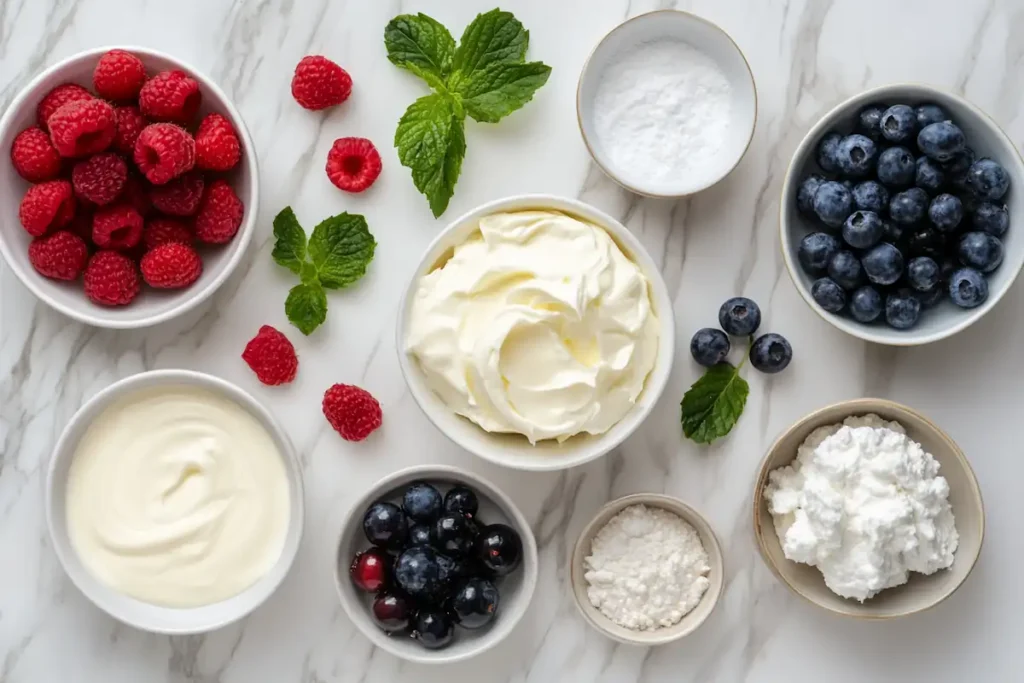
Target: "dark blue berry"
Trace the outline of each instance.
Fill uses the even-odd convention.
[[[950,159],[941,164],[948,177],[952,179],[967,172],[976,159],[975,151],[969,147],[965,147],[962,151],[956,154]]]
[[[881,285],[890,285],[896,282],[903,273],[904,261],[901,253],[894,245],[883,243],[876,246],[866,253],[862,259],[862,265],[869,281]]]
[[[981,200],[997,201],[1005,195],[1009,187],[1010,180],[1008,174],[1004,168],[992,159],[982,158],[972,164],[967,173],[967,182]]]
[[[421,609],[416,615],[413,621],[413,633],[418,642],[427,649],[439,649],[445,647],[453,640],[455,627],[452,619],[443,609]]]
[[[811,293],[814,300],[824,309],[829,312],[837,313],[845,307],[846,301],[846,295],[844,290],[838,283],[827,277],[824,277],[817,280],[812,284]]]
[[[961,200],[957,197],[947,193],[936,196],[931,202],[928,209],[929,220],[940,230],[946,232],[950,232],[956,229],[963,217],[963,206]]]
[[[842,235],[845,242],[856,249],[867,249],[878,243],[882,238],[884,228],[883,223],[877,214],[871,211],[855,211],[846,220],[842,229]]]
[[[915,110],[916,119],[918,127],[922,129],[931,124],[941,122],[949,119],[949,117],[943,109],[935,104],[927,103],[918,106]]]
[[[854,290],[862,284],[864,277],[863,269],[859,258],[851,251],[844,250],[836,253],[829,262],[827,271],[830,278],[847,290]]]
[[[823,223],[834,228],[841,226],[852,210],[852,194],[841,182],[827,181],[820,185],[814,197],[813,206],[815,213]]]
[[[886,140],[895,143],[901,143],[912,139],[917,130],[916,114],[912,108],[906,105],[893,105],[883,112],[880,124],[882,134]]]
[[[986,232],[968,232],[962,236],[959,243],[958,254],[960,262],[964,265],[982,272],[987,273],[994,271],[1002,263],[1004,252],[1002,242],[996,237]]]
[[[429,524],[419,524],[410,528],[408,534],[408,543],[411,545],[434,545],[433,527]]]
[[[895,329],[904,330],[913,327],[919,320],[921,308],[921,302],[908,290],[899,290],[888,295],[885,304],[885,319],[887,324]]]
[[[445,511],[449,513],[456,513],[471,517],[477,513],[479,505],[478,499],[475,493],[469,488],[463,485],[455,485],[445,494],[443,505]]]
[[[496,615],[499,603],[499,591],[491,581],[480,578],[470,578],[458,586],[451,600],[451,611],[457,623],[463,628],[472,629],[483,627],[492,621]]]
[[[446,514],[437,519],[434,529],[435,544],[442,553],[452,557],[466,556],[471,552],[475,538],[476,527],[463,514]]]
[[[1000,238],[1005,234],[1009,226],[1009,215],[1006,205],[987,202],[981,202],[977,206],[972,216],[971,222],[975,229],[983,231]]]
[[[836,159],[841,173],[848,177],[857,178],[867,176],[872,170],[878,157],[878,148],[870,138],[859,134],[853,134],[846,137],[841,141],[836,150]]]
[[[797,192],[797,205],[800,212],[808,216],[815,216],[813,204],[814,196],[820,186],[826,179],[822,176],[818,174],[811,174],[802,181]]]
[[[946,294],[946,289],[940,281],[935,287],[930,290],[922,292],[914,292],[915,297],[919,300],[923,309],[931,308],[944,298]]]
[[[751,336],[761,323],[761,313],[757,304],[749,298],[743,297],[732,297],[721,306],[718,317],[721,328],[730,335],[741,337]]]
[[[942,168],[938,163],[926,156],[921,156],[916,161],[915,184],[918,187],[923,189],[931,194],[936,194],[941,190],[946,181],[946,175]]]
[[[854,291],[849,298],[849,310],[852,317],[856,320],[863,323],[869,323],[875,321],[881,316],[883,309],[883,300],[881,295],[877,290],[870,286],[864,286]]]
[[[923,226],[914,229],[904,241],[906,253],[910,256],[927,256],[939,261],[948,245],[947,236],[933,227]]]
[[[887,189],[878,182],[873,180],[869,180],[856,184],[852,191],[853,204],[855,209],[865,211],[872,211],[880,215],[887,211],[890,199],[890,195]]]
[[[433,522],[442,512],[442,497],[439,491],[428,483],[420,481],[410,484],[403,495],[402,509],[407,517],[420,523]]]
[[[364,514],[363,523],[364,533],[369,542],[375,545],[388,548],[397,549],[404,544],[407,533],[407,522],[405,514],[398,506],[388,502],[376,502],[369,507]]]
[[[928,194],[924,190],[914,187],[896,194],[891,200],[889,210],[891,219],[898,223],[909,225],[919,222],[925,216],[929,202]]]
[[[866,107],[859,112],[856,125],[857,132],[868,137],[877,143],[882,139],[882,135],[880,125],[882,115],[885,107],[875,104]]]
[[[749,359],[754,368],[762,372],[770,374],[778,373],[787,367],[792,360],[793,352],[791,345],[783,336],[775,333],[768,333],[756,339],[750,348]]]
[[[906,230],[906,226],[889,220],[883,220],[883,241],[895,244],[901,240]]]
[[[971,268],[961,268],[952,274],[949,281],[949,292],[951,300],[958,306],[965,308],[973,308],[979,306],[988,298],[988,282],[980,272]]]
[[[950,121],[942,121],[925,126],[917,136],[917,145],[919,150],[928,157],[940,162],[948,162],[965,149],[965,137],[961,129]]]
[[[836,173],[839,169],[838,162],[836,158],[836,153],[843,136],[833,131],[825,134],[819,143],[817,151],[817,161],[822,170],[828,173]]]
[[[912,289],[922,292],[928,291],[934,289],[939,282],[941,275],[940,267],[936,261],[929,257],[921,256],[913,258],[907,263],[906,270],[906,280]]]
[[[440,556],[433,548],[426,546],[412,546],[401,553],[395,562],[394,569],[394,579],[399,588],[414,601],[431,604],[443,604],[449,586],[439,560]]]
[[[730,350],[731,345],[727,335],[719,329],[711,328],[701,328],[693,336],[690,343],[691,354],[697,363],[706,367],[711,367],[725,360]]]
[[[895,189],[908,187],[915,181],[916,165],[914,156],[907,148],[900,146],[886,148],[878,158],[877,173],[879,181],[888,187]]]
[[[477,538],[474,550],[478,561],[488,570],[497,576],[504,576],[515,570],[521,562],[523,551],[520,536],[515,530],[505,524],[492,524],[483,528]]]
[[[804,270],[811,274],[819,274],[825,271],[831,258],[840,248],[840,243],[834,236],[823,232],[810,233],[802,239],[798,249],[798,258]]]

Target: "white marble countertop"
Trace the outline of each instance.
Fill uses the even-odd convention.
[[[812,682],[1018,680],[1024,604],[1016,562],[1024,562],[1024,540],[1018,518],[1024,462],[1012,448],[1011,426],[1024,411],[1018,344],[1024,344],[1024,300],[1018,285],[988,317],[951,340],[915,350],[867,346],[833,329],[808,309],[790,283],[777,248],[778,196],[789,157],[804,132],[829,106],[867,87],[895,81],[923,81],[950,87],[985,109],[1018,141],[1024,133],[1022,111],[1024,6],[1023,2],[935,0],[681,0],[675,5],[716,21],[736,39],[753,67],[761,108],[754,141],[736,172],[715,188],[680,202],[642,200],[617,188],[591,163],[577,131],[574,100],[577,73],[597,39],[627,16],[673,4],[646,0],[506,0],[531,33],[530,56],[554,66],[551,78],[532,103],[497,126],[467,123],[468,153],[452,206],[435,221],[389,144],[402,109],[425,91],[421,84],[385,61],[383,25],[398,12],[425,11],[460,33],[464,25],[495,2],[294,0],[0,0],[0,108],[41,68],[82,49],[113,43],[147,45],[176,54],[213,76],[236,102],[250,126],[260,157],[263,203],[256,238],[241,269],[207,305],[183,319],[145,331],[113,332],[81,326],[37,303],[6,268],[0,272],[0,682],[232,682],[665,681]],[[678,355],[665,395],[641,430],[607,458],[565,473],[529,474],[492,467],[455,447],[430,425],[406,392],[396,361],[393,324],[400,293],[424,246],[455,216],[487,200],[528,191],[577,196],[624,220],[660,264],[675,302]],[[56,436],[82,401],[117,379],[146,369],[173,367],[208,371],[238,383],[279,414],[302,456],[307,488],[308,529],[293,571],[270,601],[241,623],[203,637],[156,637],[119,625],[92,606],[64,577],[44,530],[43,473]],[[790,594],[765,568],[755,550],[748,512],[755,467],[776,433],[810,410],[839,399],[869,395],[894,398],[928,413],[960,443],[975,467],[987,502],[988,536],[979,565],[960,592],[932,611],[889,624],[848,621],[823,613]],[[339,519],[351,497],[382,475],[423,461],[457,464],[496,480],[518,502],[533,525],[541,550],[540,582],[526,618],[497,650],[454,667],[428,668],[404,663],[372,647],[343,614],[333,591],[331,565]],[[723,542],[727,568],[726,594],[708,623],[684,642],[658,649],[620,647],[586,627],[567,589],[566,555],[576,535],[600,505],[614,497],[646,489],[680,496],[707,514]],[[295,383],[285,388],[263,388],[238,357],[245,343],[264,322],[289,330],[282,304],[291,280],[270,258],[270,218],[289,203],[307,223],[344,209],[365,214],[380,245],[370,273],[355,290],[331,294],[328,324],[307,339],[291,330],[303,364]],[[752,372],[748,409],[734,433],[713,448],[699,448],[681,438],[677,403],[698,372],[685,350],[692,331],[713,321],[719,303],[737,293],[759,300],[769,329],[788,335],[796,351],[791,369],[771,380]],[[287,84],[296,61],[308,52],[328,54],[353,74],[356,91],[347,105],[322,117],[302,110],[291,101]],[[386,425],[369,442],[351,445],[338,438],[319,413],[321,393],[332,382],[361,383],[383,403]],[[334,138],[348,135],[369,136],[383,153],[384,171],[373,190],[356,197],[337,192],[324,176],[324,158]]]

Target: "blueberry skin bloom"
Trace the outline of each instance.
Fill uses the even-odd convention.
[[[919,300],[908,291],[900,291],[891,294],[886,298],[885,311],[885,317],[887,324],[895,329],[904,330],[915,326],[920,316],[921,305]]]
[[[755,340],[750,349],[749,358],[754,368],[762,372],[769,374],[777,373],[785,369],[792,360],[793,352],[791,345],[783,336],[773,333],[768,333]]]
[[[802,181],[797,191],[797,206],[799,211],[805,215],[810,216],[815,216],[813,204],[814,196],[821,184],[827,180],[819,174],[811,174]]]
[[[862,259],[862,265],[869,281],[879,285],[890,285],[896,282],[903,273],[904,261],[901,252],[891,244],[881,243],[867,252]]]
[[[817,280],[812,284],[811,293],[814,300],[825,310],[832,313],[838,313],[846,306],[846,294],[842,287],[837,283],[828,277],[824,277]]]
[[[1010,181],[1009,176],[1003,167],[993,160],[988,158],[982,158],[972,164],[967,173],[967,184],[981,199],[994,202],[1002,198],[1008,190]]]
[[[818,145],[817,152],[817,158],[818,164],[826,173],[836,173],[839,169],[838,162],[836,158],[836,153],[840,142],[843,136],[834,131],[825,134]]]
[[[816,232],[808,235],[803,238],[798,248],[798,259],[805,271],[811,274],[819,274],[825,271],[831,258],[841,248],[838,240],[830,234],[822,232]]]
[[[915,290],[922,292],[932,291],[939,283],[941,275],[940,267],[932,258],[924,256],[912,258],[908,263],[906,270],[906,279],[908,284]]]
[[[961,129],[950,121],[942,121],[923,127],[917,137],[917,146],[922,153],[939,162],[948,162],[965,149],[966,142],[965,137]]]
[[[1008,229],[1009,225],[1009,216],[1007,206],[986,202],[982,202],[976,208],[972,218],[972,224],[975,229],[986,232],[996,237],[1002,237]]]
[[[859,112],[857,120],[857,132],[877,142],[882,141],[882,134],[880,124],[885,107],[875,104],[866,107]]]
[[[870,138],[859,134],[853,134],[843,138],[836,150],[836,159],[841,173],[849,177],[863,177],[869,174],[874,166],[878,156],[878,148]]]
[[[731,348],[731,344],[726,334],[720,330],[712,328],[702,328],[695,333],[691,340],[690,347],[691,354],[696,362],[702,366],[711,367],[725,360]]]
[[[828,276],[846,290],[854,290],[862,284],[864,277],[864,272],[859,258],[852,251],[844,250],[836,253],[828,263]]]
[[[925,216],[929,203],[929,197],[925,191],[917,187],[895,194],[890,203],[890,216],[893,221],[906,225],[910,225],[918,222]]]
[[[852,196],[855,210],[870,211],[880,214],[887,210],[890,199],[890,195],[887,189],[878,182],[873,180],[867,180],[855,185],[852,191]]]
[[[815,194],[813,205],[815,213],[825,225],[835,228],[840,227],[852,211],[852,194],[842,183],[831,181],[823,182]]]
[[[859,322],[865,323],[869,323],[878,319],[882,314],[884,306],[882,297],[877,290],[869,286],[865,286],[854,291],[849,300],[849,310],[852,317]]]
[[[870,211],[856,211],[848,217],[842,228],[842,234],[844,241],[852,247],[859,249],[866,249],[872,247],[881,240],[883,232],[883,224],[878,215]]]
[[[940,194],[933,199],[928,210],[929,219],[938,229],[944,232],[952,232],[960,223],[963,217],[963,205],[959,198],[950,194]]]
[[[917,121],[914,109],[906,105],[892,105],[883,113],[880,123],[882,134],[886,140],[895,143],[901,143],[912,139],[917,130]]]
[[[913,155],[906,147],[894,146],[883,151],[879,157],[877,169],[877,174],[880,181],[885,185],[892,188],[902,188],[910,186],[914,182],[916,171],[916,163]]]
[[[749,298],[743,297],[732,297],[721,306],[718,316],[720,325],[725,332],[733,336],[744,337],[752,335],[760,325],[761,319],[761,313],[757,304]]]
[[[949,120],[949,117],[941,107],[932,103],[926,103],[916,107],[915,112],[918,127],[922,129],[931,124]]]
[[[979,306],[988,298],[988,284],[984,276],[979,272],[970,268],[961,268],[952,274],[949,281],[949,291],[950,297],[954,304],[963,308],[973,308]]]
[[[915,182],[916,186],[923,189],[933,195],[941,191],[946,181],[946,174],[942,168],[938,163],[926,156],[922,156],[917,159],[916,165]]]
[[[1003,246],[1000,240],[991,234],[984,232],[970,232],[964,234],[959,241],[958,256],[961,263],[966,266],[985,273],[993,272],[1003,261]]]

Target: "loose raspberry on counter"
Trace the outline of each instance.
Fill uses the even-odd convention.
[[[355,193],[364,191],[372,185],[380,174],[382,168],[381,157],[372,142],[364,138],[349,137],[337,139],[328,154],[326,172],[331,182],[340,189]]]
[[[195,235],[199,241],[210,244],[222,244],[231,240],[238,231],[244,215],[244,206],[230,185],[222,179],[218,179],[209,185],[200,204],[195,220]]]
[[[161,217],[154,217],[146,222],[143,234],[143,243],[146,250],[151,250],[161,245],[169,243],[179,243],[190,245],[194,242],[194,237],[188,225],[180,219]]]
[[[264,325],[259,330],[258,334],[248,342],[242,354],[243,359],[255,373],[259,381],[266,385],[275,386],[293,381],[297,373],[298,361],[293,345],[285,335],[272,326]]]
[[[74,216],[75,206],[71,183],[65,180],[55,180],[33,185],[24,195],[19,208],[19,220],[29,234],[38,237],[51,230],[58,229],[68,224]]]
[[[159,211],[172,216],[190,216],[196,213],[203,195],[204,183],[202,175],[197,171],[193,170],[163,185],[151,187],[149,196],[153,206]]]
[[[102,97],[109,100],[130,100],[136,98],[146,80],[145,68],[141,60],[136,56],[124,50],[115,49],[107,52],[99,58],[93,73],[93,83],[97,93]]]
[[[348,98],[351,92],[352,80],[348,73],[340,66],[323,56],[305,56],[297,65],[293,77],[291,87],[293,98],[303,107],[310,110],[320,110],[340,104]]]
[[[14,139],[11,149],[11,158],[13,166],[20,176],[30,182],[36,183],[54,179],[60,174],[62,166],[61,158],[46,132],[38,127],[34,126],[20,132]]]
[[[120,195],[125,186],[128,174],[127,163],[116,153],[100,153],[75,164],[71,176],[73,188],[77,196],[100,206],[111,203]]]
[[[136,164],[150,182],[155,185],[162,185],[192,169],[195,161],[195,141],[182,127],[169,123],[156,123],[148,126],[140,133],[134,151],[134,160]]]
[[[141,241],[144,223],[142,216],[131,206],[127,204],[120,203],[115,205],[98,209],[94,215],[93,222],[92,240],[99,248],[120,250],[129,249],[138,245]]]
[[[87,297],[95,303],[108,306],[127,305],[137,296],[141,288],[141,282],[134,261],[120,252],[109,250],[102,250],[94,254],[89,261],[84,272],[84,287]]]
[[[88,90],[78,84],[67,83],[58,86],[45,95],[37,106],[37,122],[44,131],[49,131],[48,120],[57,109],[70,102],[91,100],[95,98]]]
[[[147,123],[138,108],[133,106],[120,106],[115,108],[116,128],[116,135],[113,143],[116,150],[130,157],[134,154],[135,145],[142,130],[146,127]]]
[[[53,113],[48,120],[51,139],[59,154],[65,157],[79,157],[104,151],[111,145],[116,134],[116,119],[113,108],[105,101],[93,98],[88,100],[74,101],[62,106]]]
[[[325,392],[322,404],[324,415],[333,427],[346,441],[362,441],[382,424],[382,413],[380,405],[370,393],[359,387],[343,384],[335,384]]]
[[[203,169],[217,171],[228,171],[238,163],[240,156],[240,143],[236,132],[228,119],[220,114],[212,113],[205,117],[200,124],[195,136],[196,152],[196,167]]]
[[[172,70],[159,73],[143,85],[139,94],[139,106],[142,113],[149,118],[187,124],[194,118],[201,103],[201,94],[198,83],[184,72],[179,70]]]
[[[36,271],[48,278],[63,280],[75,280],[80,276],[85,268],[89,256],[87,244],[81,237],[69,231],[61,230],[50,235],[34,239],[29,246],[28,253],[29,259]]]
[[[155,247],[146,253],[140,261],[140,268],[144,281],[152,287],[160,289],[179,289],[187,287],[195,282],[202,273],[202,262],[198,253],[190,245],[172,242]]]

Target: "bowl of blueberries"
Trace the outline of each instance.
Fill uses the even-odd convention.
[[[487,480],[461,469],[439,465],[411,467],[382,479],[354,504],[343,523],[335,566],[336,587],[343,607],[357,627],[377,646],[398,657],[419,663],[449,663],[470,658],[492,647],[508,635],[525,612],[535,588],[538,573],[537,544],[526,520],[508,497]]]
[[[943,339],[971,325],[995,305],[1013,283],[1024,262],[1024,226],[1013,225],[1024,217],[1024,163],[1012,142],[990,117],[962,98],[931,86],[905,84],[880,87],[857,95],[834,108],[815,125],[798,146],[784,180],[780,210],[781,243],[786,265],[799,292],[812,308],[839,329],[867,341],[898,346],[919,345]]]

